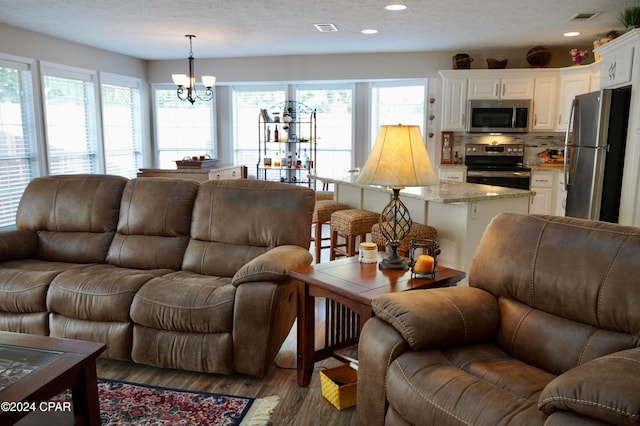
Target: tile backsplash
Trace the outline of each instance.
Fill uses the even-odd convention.
[[[563,149],[565,137],[565,133],[560,132],[546,133],[505,134],[496,135],[486,134],[477,134],[461,132],[456,132],[454,135],[454,141],[453,150],[463,157],[465,150],[465,144],[474,143],[490,144],[494,143],[505,144],[509,143],[525,145],[525,155],[524,162],[528,165],[534,165],[539,164],[538,152],[547,149]]]

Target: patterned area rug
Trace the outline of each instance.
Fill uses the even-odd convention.
[[[198,392],[150,386],[107,379],[99,379],[98,387],[102,426],[123,425],[149,426],[164,425],[191,425],[250,426],[269,425],[269,419],[279,401],[278,396],[258,399],[202,392]],[[62,402],[71,400],[69,392],[51,400]]]

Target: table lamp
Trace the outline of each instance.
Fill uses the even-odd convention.
[[[362,184],[386,186],[394,192],[391,200],[384,208],[380,216],[380,230],[390,249],[387,257],[382,259],[380,263],[380,269],[408,269],[408,264],[398,253],[398,248],[402,240],[409,234],[412,223],[409,211],[399,198],[399,192],[406,187],[435,185],[439,183],[431,163],[419,126],[401,125],[382,125],[373,148],[365,165],[361,171],[356,181]]]

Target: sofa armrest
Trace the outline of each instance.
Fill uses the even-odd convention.
[[[386,381],[388,368],[396,358],[408,350],[409,346],[403,337],[390,325],[381,319],[373,317],[364,324],[358,344],[358,356],[359,360],[358,367],[357,405],[358,425],[383,426],[388,405],[386,398]]]
[[[425,290],[418,290],[389,294],[377,297],[372,303],[373,312],[377,317],[393,326],[403,337],[413,350],[453,347],[488,341],[494,338],[498,329],[499,317],[498,301],[492,294],[477,288],[463,286]]]
[[[637,424],[640,420],[640,359],[640,348],[633,348],[600,357],[572,369],[558,376],[545,387],[539,397],[538,406],[542,411],[548,414],[563,410],[574,412],[589,417],[619,425]]]
[[[38,242],[37,236],[34,231],[26,230],[12,230],[0,232],[0,261],[18,259],[33,258],[37,256]]]
[[[277,282],[284,281],[288,276],[290,270],[309,265],[313,259],[309,251],[301,247],[293,245],[282,245],[274,248],[253,259],[236,272],[233,277],[231,283],[235,286],[248,282],[264,281]]]

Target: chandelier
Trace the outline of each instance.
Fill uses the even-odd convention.
[[[213,93],[212,88],[215,84],[216,78],[215,76],[202,76],[202,82],[206,89],[203,94],[198,94],[196,90],[194,71],[194,60],[192,48],[192,38],[197,37],[194,35],[185,35],[189,40],[190,48],[188,60],[189,66],[189,75],[183,74],[172,74],[172,81],[178,86],[177,91],[177,95],[179,99],[188,101],[192,104],[194,104],[197,98],[202,101],[210,101],[213,97]]]

